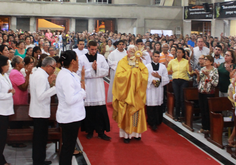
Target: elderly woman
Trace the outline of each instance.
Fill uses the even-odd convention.
[[[13,87],[16,91],[15,95],[13,97],[14,103],[15,105],[28,104],[28,92],[27,92],[29,81],[29,76],[32,70],[32,69],[29,68],[26,72],[26,77],[20,72],[21,70],[24,66],[24,62],[22,58],[18,56],[14,56],[12,60],[12,64],[11,62],[13,68],[11,72],[10,73],[9,77],[13,86]]]
[[[13,100],[12,96],[14,95],[15,91],[7,74],[6,74],[9,68],[9,62],[7,57],[0,55],[0,99],[0,136],[0,164],[3,165],[9,165],[11,164],[7,163],[4,157],[3,152],[5,147],[7,136],[7,130],[9,123],[9,116],[13,114],[14,114],[13,105]]]
[[[204,59],[205,61],[204,63],[205,67],[204,67],[199,71],[201,72],[196,71],[198,84],[199,100],[199,105],[201,110],[202,118],[202,129],[199,130],[199,133],[204,133],[209,131],[210,129],[210,120],[208,104],[207,98],[210,97],[214,97],[215,95],[215,89],[218,84],[219,78],[218,69],[213,66],[214,62],[214,58],[210,55],[206,55]]]

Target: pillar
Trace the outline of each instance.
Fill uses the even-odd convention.
[[[187,33],[190,37],[191,31],[191,20],[183,20],[183,33],[182,33],[185,38],[185,36]]]
[[[69,31],[71,32],[75,32],[75,28],[76,24],[75,26],[76,23],[75,18],[70,18],[70,22]]]
[[[11,30],[16,31],[17,20],[16,17],[11,17],[10,22],[10,29],[13,29]]]
[[[211,36],[216,37],[220,37],[220,35],[223,31],[224,34],[224,21],[222,20],[212,19],[211,26]]]
[[[88,32],[93,32],[94,29],[95,31],[95,19],[91,18],[88,20]]]
[[[30,32],[36,31],[36,18],[34,17],[30,17],[30,28],[29,26]]]

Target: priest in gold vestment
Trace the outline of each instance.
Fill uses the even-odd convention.
[[[119,61],[116,72],[113,84],[113,91],[112,89],[113,97],[113,103],[112,101],[113,109],[113,119],[117,122],[120,129],[119,136],[124,138],[124,143],[129,143],[131,138],[133,137],[137,140],[141,140],[141,133],[146,132],[147,128],[145,113],[146,91],[148,80],[148,70],[142,62],[141,58],[145,58],[145,53],[141,50],[144,48],[138,48],[134,45],[130,45],[127,52],[129,54]]]

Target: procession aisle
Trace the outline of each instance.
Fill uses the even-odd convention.
[[[111,104],[107,104],[107,108],[110,120],[111,127],[111,131],[106,134],[112,138],[110,142],[102,140],[97,138],[97,134],[95,133],[93,138],[89,140],[86,137],[86,133],[82,132],[79,133],[79,138],[82,145],[84,151],[87,155],[92,165],[144,165],[142,164],[151,165],[185,165],[189,164],[193,165],[206,164],[208,165],[219,164],[219,163],[199,149],[182,137],[180,136],[173,130],[164,124],[159,127],[157,132],[153,132],[148,127],[148,130],[142,134],[142,140],[138,141],[134,139],[131,140],[129,144],[123,143],[123,139],[119,138],[119,129],[116,123],[112,118],[112,108]],[[107,93],[108,86],[105,82],[106,92]]]

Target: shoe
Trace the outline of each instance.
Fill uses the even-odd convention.
[[[158,126],[154,125],[150,128],[154,131],[157,131],[157,127]]]
[[[13,143],[10,145],[14,148],[24,148],[28,146],[22,143]]]
[[[75,149],[73,154],[74,156],[79,155],[81,155],[83,152],[81,150],[77,150]]]
[[[44,165],[48,165],[52,164],[52,161],[44,161]]]
[[[129,142],[130,144],[130,139],[124,139],[124,143],[128,144]]]
[[[110,137],[105,134],[101,134],[103,135],[98,135],[98,138],[100,138],[104,140],[109,141],[111,140],[111,137]]]
[[[88,133],[86,136],[87,139],[91,139],[93,137],[93,133]]]
[[[136,138],[136,137],[133,139],[137,140],[141,140],[141,137]]]

